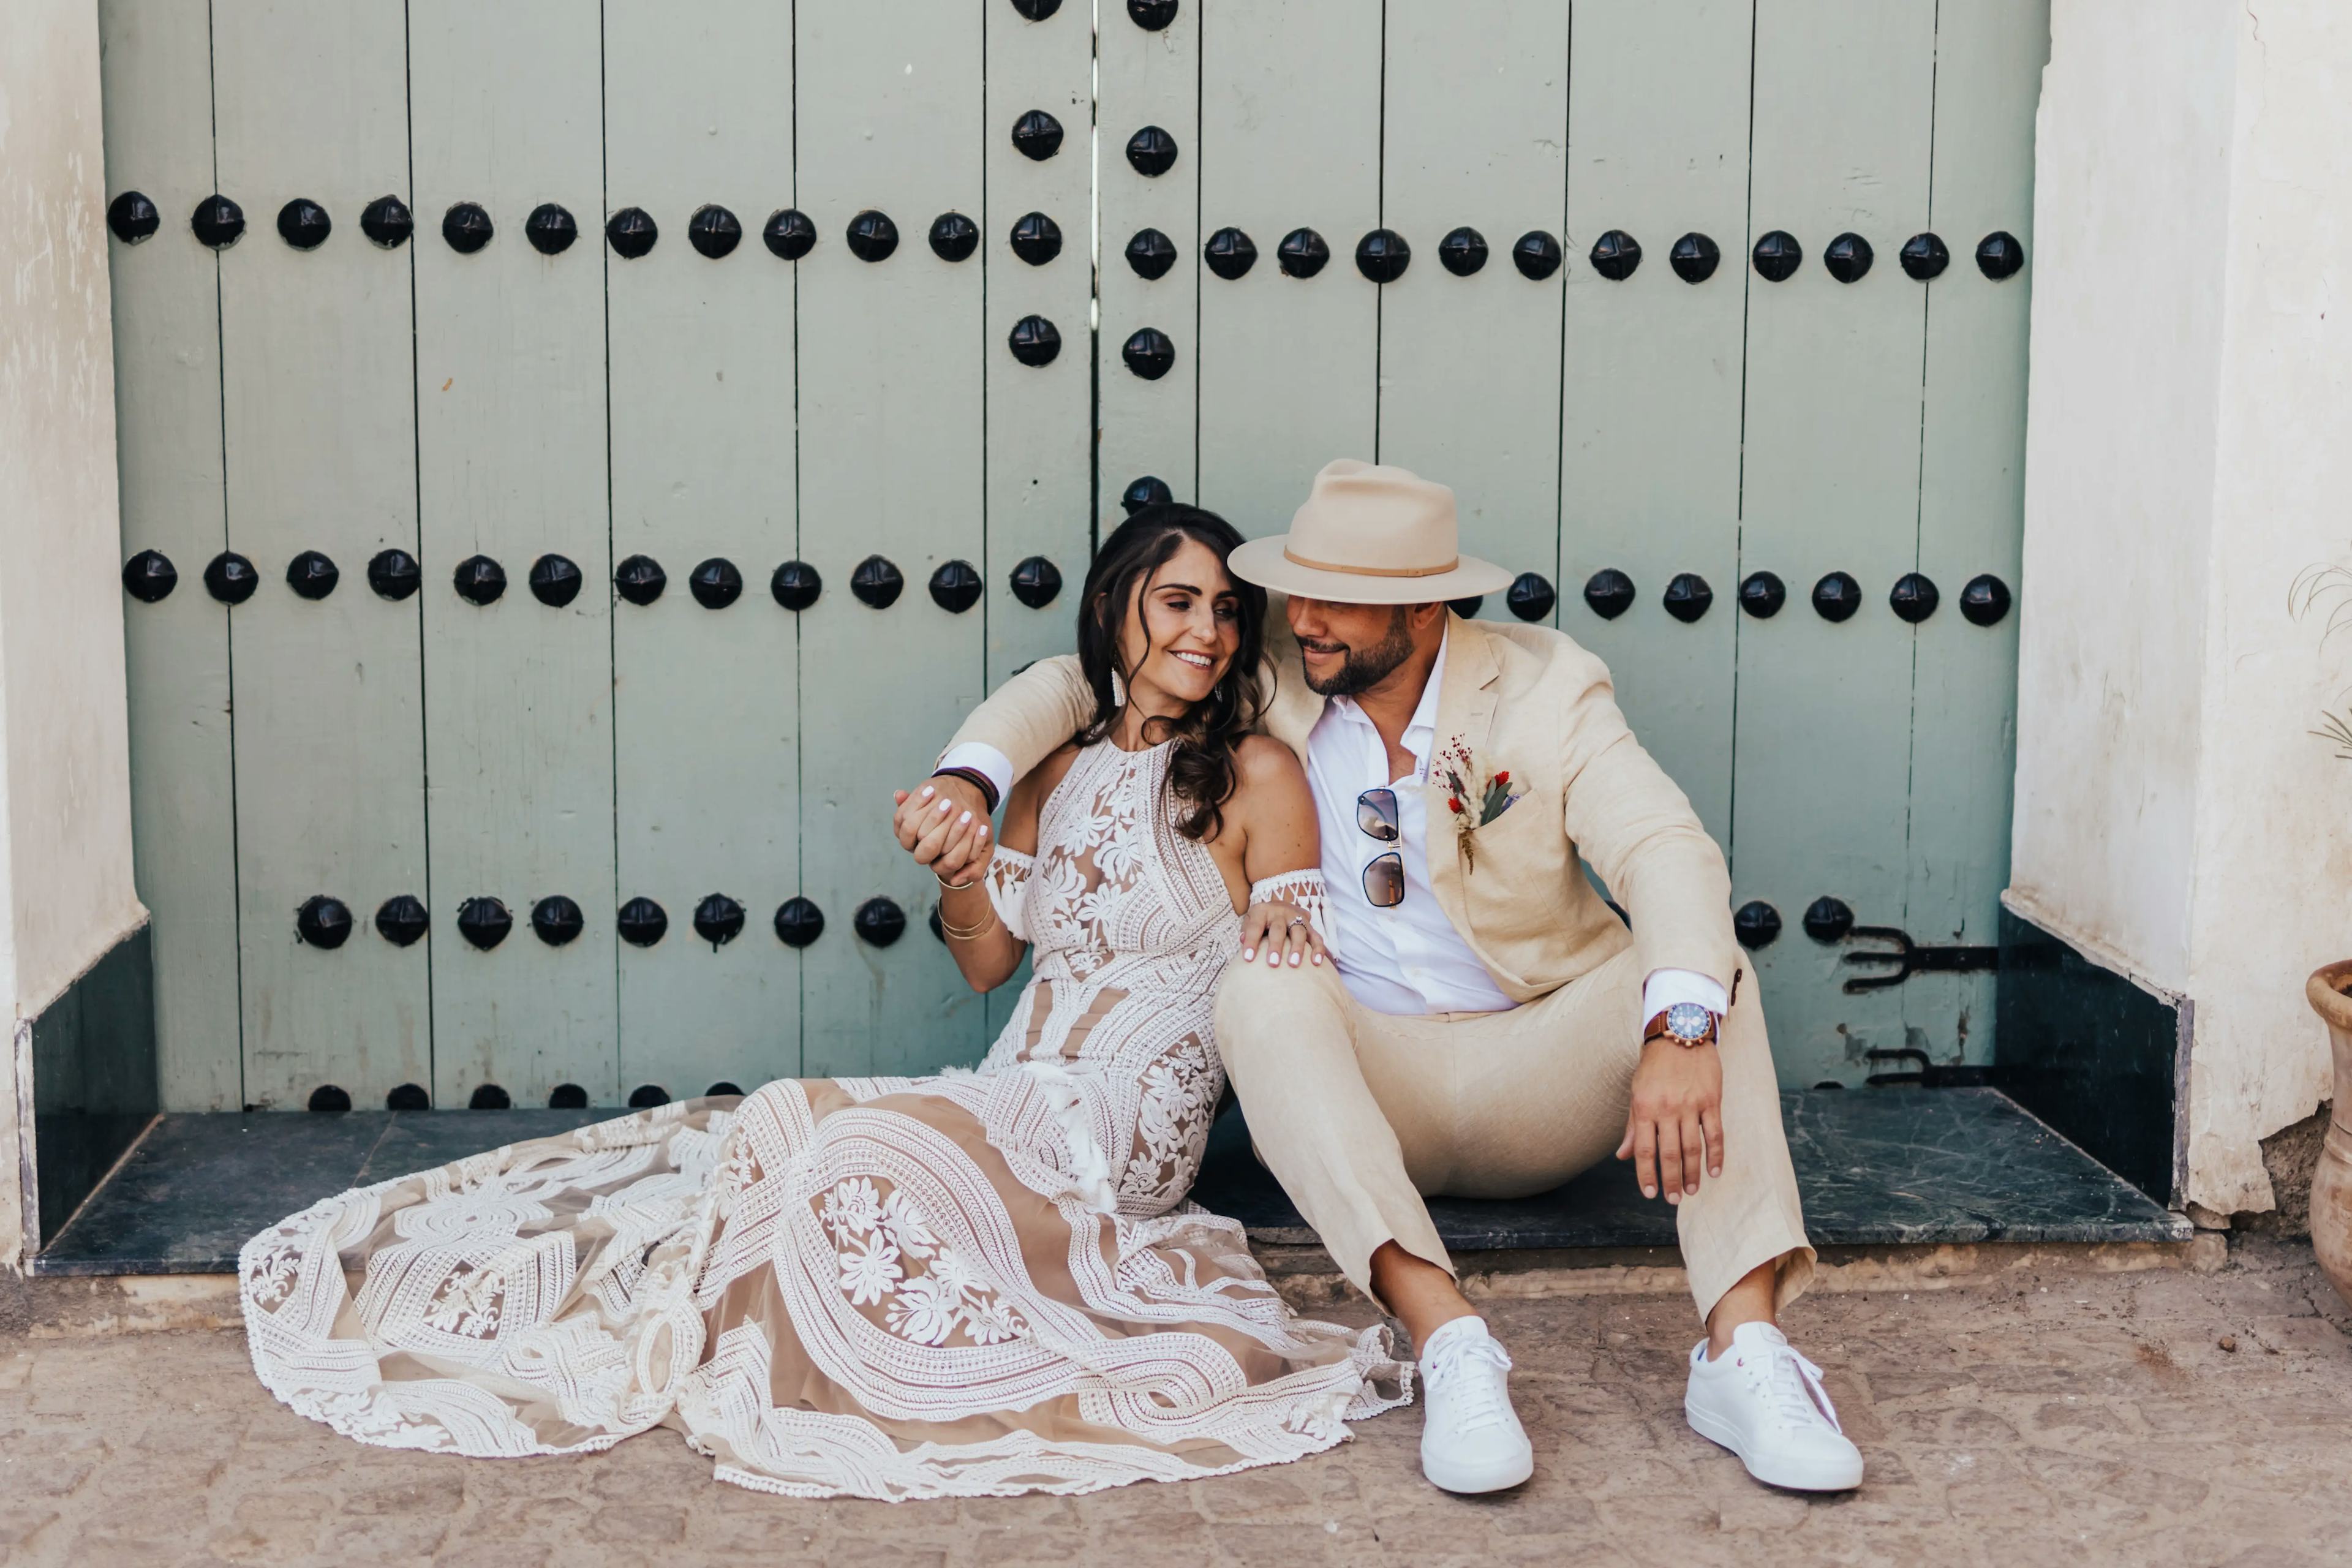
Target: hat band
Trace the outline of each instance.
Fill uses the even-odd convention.
[[[1458,566],[1459,557],[1452,558],[1441,565],[1403,567],[1381,567],[1366,565],[1330,563],[1298,555],[1286,544],[1282,553],[1286,560],[1296,564],[1313,569],[1357,575],[1394,578],[1418,578],[1441,574],[1453,571]]]

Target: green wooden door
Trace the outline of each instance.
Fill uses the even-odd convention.
[[[155,919],[165,1099],[170,1107],[638,1102],[796,1073],[892,1073],[974,1059],[1005,1011],[964,991],[929,923],[936,891],[887,839],[887,804],[992,683],[1066,643],[1091,541],[1139,496],[1197,497],[1255,535],[1279,530],[1323,460],[1378,456],[1454,484],[1469,547],[1521,575],[1471,613],[1557,625],[1608,658],[1634,725],[1726,846],[1785,1082],[1807,1085],[1990,1056],[1990,931],[2007,861],[2033,109],[2047,44],[2046,0],[338,0],[320,5],[102,0],[139,878]],[[1924,973],[1855,992],[1853,953],[1894,947],[1875,928],[1931,949]]]

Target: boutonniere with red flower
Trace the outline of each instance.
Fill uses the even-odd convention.
[[[1446,805],[1455,826],[1466,870],[1475,872],[1475,833],[1498,818],[1527,793],[1524,789],[1514,792],[1509,769],[1498,770],[1479,784],[1481,774],[1465,738],[1457,736],[1439,752],[1433,768],[1433,777],[1446,790]]]

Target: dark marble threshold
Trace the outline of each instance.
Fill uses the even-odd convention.
[[[1990,1242],[2186,1241],[2190,1228],[1993,1089],[1886,1089],[1784,1093],[1784,1117],[1811,1237],[1818,1246]],[[81,1275],[228,1272],[245,1238],[317,1199],[510,1142],[558,1133],[612,1115],[609,1110],[534,1110],[163,1115],[116,1173],[32,1264],[37,1274]],[[1673,1210],[1640,1198],[1628,1167],[1608,1161],[1551,1193],[1512,1202],[1433,1199],[1430,1208],[1448,1247],[1463,1250],[1673,1247]],[[1309,1245],[1318,1239],[1250,1151],[1243,1121],[1231,1110],[1217,1124],[1195,1197],[1211,1209],[1241,1219],[1255,1241]]]

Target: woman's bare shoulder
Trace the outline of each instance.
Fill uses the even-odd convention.
[[[1240,792],[1305,798],[1308,788],[1305,771],[1296,753],[1288,746],[1266,734],[1254,733],[1242,737],[1234,746]]]

